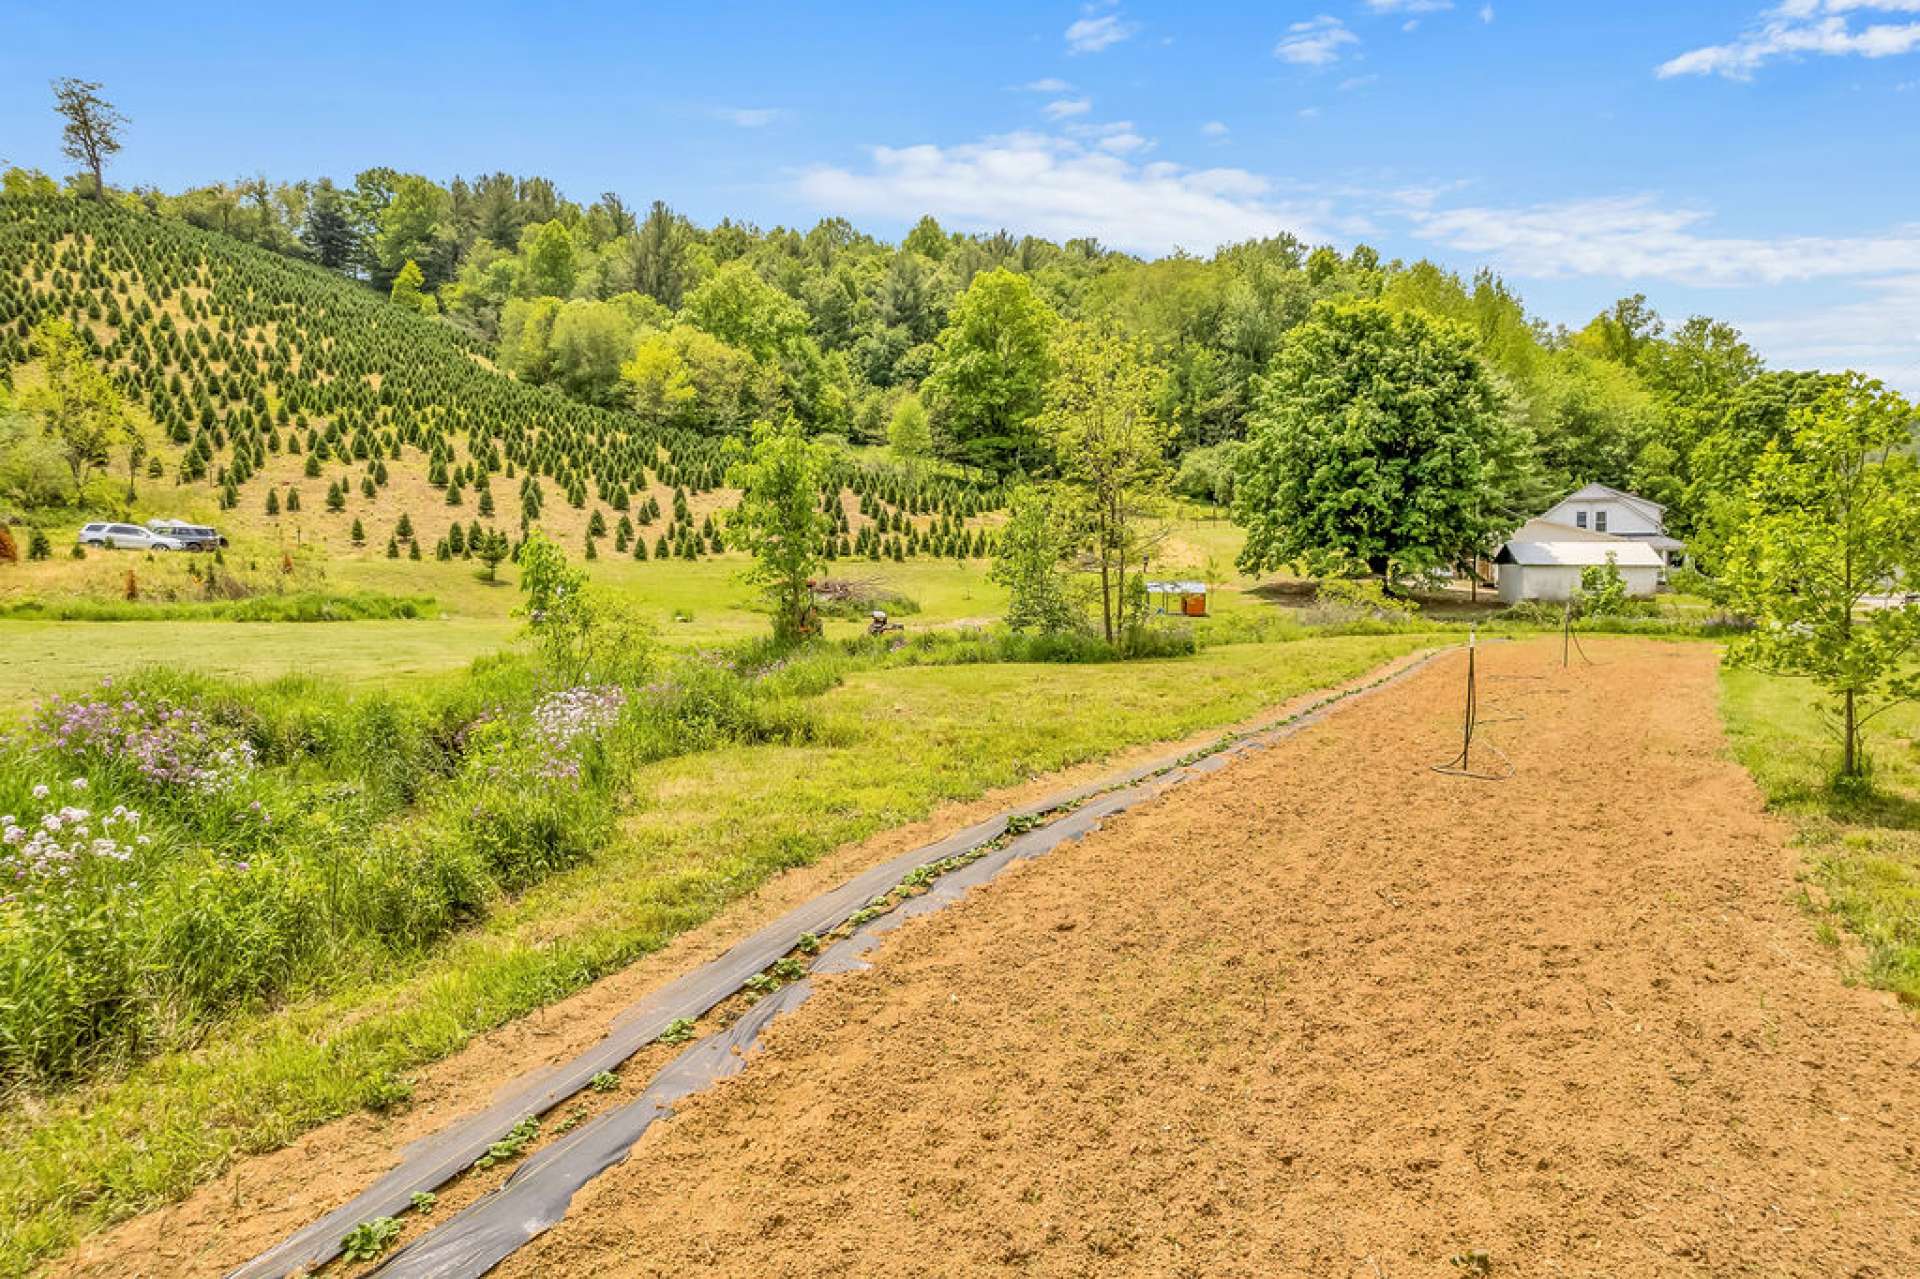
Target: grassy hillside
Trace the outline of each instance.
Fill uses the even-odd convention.
[[[652,427],[624,412],[586,405],[496,372],[484,348],[454,327],[394,305],[352,281],[185,224],[56,197],[0,202],[0,370],[21,386],[34,383],[31,332],[45,318],[67,318],[134,405],[152,448],[134,505],[139,514],[205,519],[272,545],[319,545],[334,555],[367,557],[433,555],[444,539],[458,556],[475,529],[539,524],[567,545],[582,549],[593,528],[597,554],[690,559],[725,552],[718,511],[730,504],[722,439]],[[908,476],[888,466],[846,462],[835,553],[871,559],[975,556],[987,549],[980,517],[998,504],[997,494],[950,476]]]

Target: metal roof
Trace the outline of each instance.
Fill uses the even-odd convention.
[[[1149,581],[1146,585],[1147,593],[1160,594],[1205,594],[1209,590],[1205,582],[1191,581]]]
[[[1495,563],[1525,566],[1553,566],[1586,567],[1604,565],[1611,556],[1618,567],[1663,567],[1665,562],[1658,550],[1644,542],[1622,539],[1610,542],[1591,540],[1513,541],[1504,545],[1496,557]]]

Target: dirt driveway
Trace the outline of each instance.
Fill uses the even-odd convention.
[[[750,1068],[650,1131],[629,1161],[585,1188],[565,1222],[505,1263],[502,1275],[1043,1276],[1920,1275],[1920,1023],[1885,996],[1845,988],[1791,901],[1797,860],[1743,772],[1724,756],[1711,647],[1589,641],[1597,665],[1561,672],[1557,643],[1483,649],[1482,715],[1518,770],[1504,783],[1468,781],[1429,771],[1456,743],[1462,661],[1452,656],[1313,729],[1180,789],[889,938],[869,972],[825,980],[810,1001],[775,1025]]]

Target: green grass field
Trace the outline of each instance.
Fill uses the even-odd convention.
[[[1872,789],[1858,795],[1834,791],[1829,784],[1838,762],[1839,739],[1824,720],[1815,689],[1805,682],[1728,669],[1723,673],[1722,704],[1736,755],[1753,774],[1771,805],[1794,821],[1807,854],[1806,903],[1818,917],[1822,937],[1838,947],[1851,935],[1858,952],[1849,956],[1850,974],[1867,983],[1894,992],[1909,1004],[1920,1005],[1920,705],[1892,709],[1869,727]]]
[[[0,619],[0,708],[85,687],[144,665],[160,664],[217,676],[253,679],[303,672],[357,685],[393,683],[456,669],[512,641],[519,628],[517,570],[502,564],[497,582],[483,582],[474,563],[395,560],[371,553],[300,562],[299,588],[433,597],[437,616],[419,620],[340,623],[62,622]],[[593,578],[631,603],[670,646],[718,645],[756,637],[769,629],[743,555],[730,554],[698,561],[639,562],[608,556],[590,565]],[[900,619],[910,631],[996,621],[1005,604],[1005,591],[987,578],[988,561],[838,561],[827,575],[869,582],[914,599],[921,611]],[[126,572],[133,571],[145,599],[192,598],[189,559],[96,551],[86,559],[0,566],[0,600],[67,598],[120,599]],[[1273,607],[1241,590],[1252,583],[1233,571],[1241,531],[1202,508],[1182,508],[1159,523],[1164,534],[1153,576],[1203,578],[1220,586],[1211,605],[1217,618]],[[236,571],[271,574],[277,551],[243,542],[226,556]],[[860,621],[829,619],[826,629],[830,639],[860,634]]]

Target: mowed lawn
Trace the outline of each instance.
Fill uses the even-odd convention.
[[[356,556],[336,556],[298,583],[301,589],[433,598],[435,616],[416,620],[309,623],[201,621],[53,621],[0,619],[0,711],[55,693],[74,693],[143,666],[161,665],[222,677],[261,679],[302,673],[358,685],[390,684],[455,670],[513,641],[520,631],[518,574],[511,562],[500,566],[497,582],[484,582],[472,561],[394,560],[370,550]],[[729,554],[698,561],[634,561],[608,555],[588,565],[593,578],[635,609],[669,646],[718,646],[764,636],[770,627],[745,556]],[[905,595],[919,610],[896,617],[909,631],[994,623],[1005,609],[1006,592],[988,578],[988,562],[843,560],[828,565],[826,575]],[[145,557],[97,552],[87,560],[9,566],[0,576],[0,598],[117,598],[117,585],[130,567],[138,574],[147,598],[191,597],[184,556],[150,563]],[[1223,520],[1184,516],[1164,521],[1163,563],[1152,568],[1154,577],[1203,577],[1218,585],[1211,602],[1216,619],[1274,608],[1243,592],[1231,569],[1242,535]],[[864,619],[827,619],[826,634],[835,639],[862,633]]]
[[[1871,722],[1867,745],[1872,767],[1870,788],[1857,794],[1836,793],[1828,784],[1838,765],[1839,739],[1823,712],[1823,703],[1810,683],[1726,668],[1722,678],[1723,709],[1737,758],[1751,771],[1772,806],[1795,821],[1808,858],[1804,884],[1806,906],[1817,918],[1821,937],[1836,947],[1847,946],[1849,977],[1894,992],[1909,1005],[1920,1006],[1920,705],[1899,706]]]
[[[486,922],[422,956],[363,973],[341,973],[331,996],[302,998],[234,1020],[194,1049],[152,1059],[125,1074],[17,1109],[0,1133],[0,1213],[12,1235],[0,1243],[0,1273],[14,1273],[89,1228],[185,1192],[237,1154],[275,1147],[317,1123],[391,1095],[396,1077],[460,1047],[475,1034],[545,1004],[656,949],[784,869],[813,862],[831,850],[991,790],[1149,742],[1176,739],[1236,721],[1305,691],[1341,682],[1436,640],[1423,636],[1389,635],[1218,647],[1185,659],[1087,666],[1001,665],[869,671],[806,703],[816,728],[810,744],[736,746],[663,761],[636,772],[624,832],[592,862],[557,875],[495,910]]]
[[[14,707],[51,694],[84,691],[105,677],[155,665],[222,677],[269,679],[288,674],[306,674],[361,685],[395,682],[457,669],[509,642],[518,627],[508,619],[446,618],[322,623],[187,621],[92,622],[0,620],[0,708]]]

